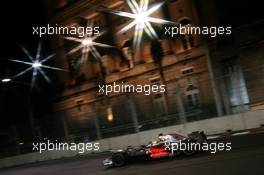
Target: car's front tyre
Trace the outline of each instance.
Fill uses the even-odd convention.
[[[116,153],[112,155],[112,161],[114,166],[116,167],[120,167],[125,165],[126,161],[125,157],[123,153]]]

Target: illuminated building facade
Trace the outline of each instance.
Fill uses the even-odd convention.
[[[52,23],[64,26],[99,26],[104,33],[97,41],[114,47],[97,49],[101,56],[99,61],[90,56],[86,62],[79,64],[78,60],[83,56],[81,51],[71,54],[67,54],[77,44],[62,37],[56,37],[53,42],[55,50],[59,51],[57,58],[57,64],[61,67],[69,70],[68,75],[62,72],[59,76],[58,84],[64,87],[63,91],[56,99],[54,103],[54,117],[62,120],[65,137],[73,139],[98,139],[131,133],[176,124],[239,112],[242,110],[235,107],[243,105],[243,111],[250,109],[251,94],[246,87],[247,78],[243,78],[240,70],[233,74],[227,73],[230,79],[216,79],[230,70],[221,60],[220,51],[214,48],[218,45],[213,41],[208,47],[199,35],[180,35],[172,39],[163,35],[164,31],[162,25],[153,25],[159,36],[163,52],[162,69],[154,63],[151,51],[151,40],[144,36],[139,50],[135,50],[132,43],[134,32],[133,28],[122,34],[117,32],[130,23],[130,19],[109,13],[103,9],[109,9],[129,12],[130,8],[124,0],[83,0],[75,1],[57,0],[49,4]],[[184,25],[200,26],[200,21],[197,4],[192,0],[167,0],[160,9],[155,12],[153,16]],[[116,93],[110,94],[107,98],[98,93],[98,83],[103,82],[108,84],[125,82],[131,84],[166,84],[166,93],[156,93],[148,96],[141,94],[120,94]],[[239,91],[233,87],[240,83]],[[150,5],[161,1],[151,0]]]

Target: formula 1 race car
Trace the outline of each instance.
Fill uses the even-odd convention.
[[[182,154],[190,156],[191,155],[195,154],[198,150],[193,149],[173,150],[171,146],[174,145],[171,143],[202,143],[207,142],[207,140],[206,135],[202,132],[193,132],[187,136],[183,136],[179,134],[166,134],[168,135],[159,134],[158,141],[151,142],[147,145],[143,145],[134,147],[128,146],[126,149],[113,151],[111,157],[107,158],[108,159],[103,160],[103,165],[106,166],[120,167],[130,162],[134,162],[152,160],[156,159],[173,157]]]

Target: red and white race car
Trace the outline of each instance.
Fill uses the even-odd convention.
[[[148,144],[149,145],[145,145],[134,147],[130,146],[123,150],[121,150],[111,151],[113,152],[111,156],[103,161],[103,165],[108,166],[112,166],[119,167],[125,165],[126,163],[133,162],[144,161],[163,158],[169,157],[173,157],[180,154],[189,155],[187,156],[192,155],[198,151],[196,150],[191,150],[187,149],[181,150],[176,150],[176,151],[171,148],[172,143],[200,143],[207,142],[207,140],[206,135],[202,132],[193,132],[187,136],[183,136],[179,134],[166,134],[168,135],[159,134],[158,139],[157,141],[153,141]]]

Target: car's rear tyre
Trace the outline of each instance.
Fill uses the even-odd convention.
[[[183,151],[184,155],[190,156],[196,153],[198,151],[193,148],[189,148],[191,149],[186,149]],[[193,139],[189,139],[186,143],[186,144],[197,143],[197,141]]]
[[[112,161],[114,166],[116,167],[120,167],[125,165],[125,163],[126,163],[124,154],[120,153],[115,153],[112,157]]]
[[[184,155],[190,156],[196,153],[198,151],[194,150],[185,150],[183,151]]]

